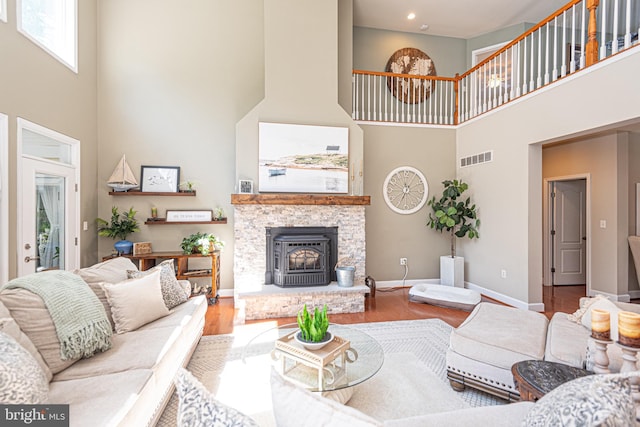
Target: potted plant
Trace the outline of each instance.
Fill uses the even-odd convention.
[[[198,232],[184,238],[181,243],[181,248],[185,254],[200,253],[203,255],[208,255],[211,251],[223,249],[224,242],[220,241],[216,236],[210,233],[202,233]]]
[[[179,184],[179,186],[183,192],[194,192],[195,190],[196,181],[194,180],[187,180]]]
[[[113,206],[112,211],[111,222],[97,217],[96,222],[98,226],[98,236],[108,237],[120,240],[115,243],[114,246],[119,255],[124,254],[131,254],[133,246],[131,241],[126,240],[128,235],[139,230],[139,226],[135,216],[137,212],[132,207],[127,211],[120,213],[117,207]]]
[[[456,238],[468,237],[470,239],[479,238],[478,229],[481,221],[477,218],[476,205],[472,205],[468,196],[463,202],[462,195],[468,188],[468,184],[460,180],[446,180],[441,183],[445,186],[442,195],[438,200],[435,196],[427,203],[433,210],[433,215],[429,212],[428,226],[441,232],[446,231],[450,234],[451,244],[450,256],[442,256],[440,264],[441,276],[441,284],[459,287],[464,287],[464,258],[456,256]]]
[[[295,339],[306,348],[310,350],[316,350],[322,348],[333,339],[332,333],[328,332],[329,322],[327,314],[327,305],[325,304],[322,312],[316,307],[313,315],[310,314],[305,303],[303,310],[297,314],[297,321],[300,331],[295,334]]]

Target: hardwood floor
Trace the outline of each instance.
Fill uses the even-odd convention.
[[[402,288],[391,291],[377,290],[375,298],[365,297],[365,312],[350,314],[331,314],[331,321],[344,324],[387,321],[438,318],[455,327],[459,326],[470,313],[459,310],[412,302],[408,301],[408,288]],[[220,298],[218,303],[209,307],[206,315],[204,335],[227,334],[232,333],[235,325],[241,323],[233,303],[233,298]],[[560,287],[544,287],[543,294],[543,301],[545,305],[545,315],[550,318],[557,311],[572,313],[578,308],[579,298],[585,295],[585,286],[562,286]],[[280,324],[293,323],[296,318],[281,318],[279,319],[268,319],[268,321],[276,321]],[[248,321],[245,324],[250,324],[264,322],[264,320]],[[483,297],[483,301],[488,301],[501,304],[489,298]]]

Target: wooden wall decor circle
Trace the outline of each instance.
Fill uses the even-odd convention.
[[[416,48],[402,48],[393,53],[389,59],[386,65],[385,71],[390,73],[399,74],[405,74],[425,76],[437,76],[435,65],[433,61],[427,54]],[[420,103],[427,99],[435,88],[433,80],[417,79],[394,77],[387,77],[387,86],[393,95],[400,101],[409,104],[415,104]]]

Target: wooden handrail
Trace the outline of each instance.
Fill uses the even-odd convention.
[[[406,78],[413,79],[436,80],[445,81],[449,81],[454,82],[458,80],[456,77],[427,76],[423,75],[400,74],[385,72],[370,71],[362,70],[358,70],[354,69],[351,73],[355,74],[370,75],[388,77]]]
[[[536,31],[577,4],[583,0],[573,0],[560,9],[548,16],[547,18],[540,22],[518,37],[504,46],[484,60],[461,75],[461,79],[469,75],[501,54],[517,44]]]

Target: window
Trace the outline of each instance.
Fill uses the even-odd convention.
[[[75,72],[77,72],[77,0],[17,0],[17,25],[20,32]]]
[[[6,0],[0,0],[0,21],[8,22],[7,21],[7,7]]]

